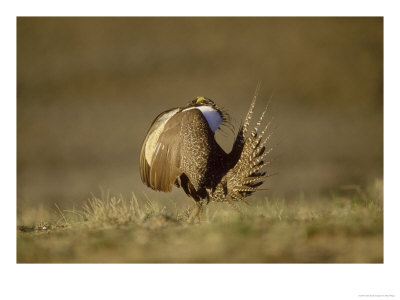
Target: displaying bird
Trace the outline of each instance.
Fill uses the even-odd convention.
[[[251,133],[247,134],[255,105],[257,93],[256,92],[244,122],[239,129],[230,153],[226,153],[215,140],[215,133],[220,127],[228,122],[229,116],[210,99],[203,97],[197,97],[185,107],[173,108],[158,115],[151,125],[144,140],[140,155],[140,175],[144,184],[156,191],[170,192],[174,184],[184,190],[186,194],[196,202],[188,221],[199,221],[202,209],[202,205],[211,201],[226,202],[237,209],[233,201],[242,201],[246,202],[245,198],[255,192],[269,175],[262,169],[271,162],[264,160],[273,148],[265,148],[270,136],[264,136],[270,125],[269,121],[261,132],[259,128],[266,112],[266,107]]]

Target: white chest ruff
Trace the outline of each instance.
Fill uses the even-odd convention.
[[[197,109],[201,111],[207,122],[211,130],[215,133],[215,132],[219,127],[223,121],[222,117],[221,117],[220,113],[213,108],[209,106],[200,106],[198,107],[194,107],[183,110],[183,112],[186,111],[193,109]]]

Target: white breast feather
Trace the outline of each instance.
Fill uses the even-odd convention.
[[[209,106],[200,106],[198,107],[194,107],[183,110],[184,111],[190,110],[193,109],[197,109],[201,111],[207,122],[211,130],[214,132],[218,129],[222,122],[223,121],[221,115],[213,108]]]

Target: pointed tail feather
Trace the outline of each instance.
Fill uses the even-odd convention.
[[[255,94],[244,122],[240,127],[231,152],[229,161],[231,165],[228,166],[229,171],[225,174],[218,185],[212,191],[210,196],[213,201],[226,201],[231,204],[234,201],[241,201],[247,203],[246,197],[259,190],[264,190],[259,187],[264,183],[265,179],[275,174],[268,173],[264,168],[270,164],[271,159],[265,160],[272,150],[268,145],[271,136],[271,132],[265,137],[270,127],[271,121],[267,122],[262,131],[258,132],[269,107],[269,102],[265,107],[254,128],[252,129],[250,134],[247,134],[254,110],[259,87],[258,85]]]
[[[260,82],[258,82],[256,89],[255,94],[253,97],[252,104],[251,102],[250,108],[247,114],[243,125],[242,132],[242,133],[244,137],[247,133],[247,130],[251,120],[255,105],[256,101],[260,88]]]
[[[256,100],[256,95],[252,102],[244,123],[243,126],[239,132],[236,140],[241,139],[242,145],[240,152],[236,154],[238,157],[236,164],[232,168],[225,176],[227,196],[228,196],[233,200],[244,200],[244,198],[259,190],[265,179],[273,175],[261,170],[265,169],[266,166],[270,164],[271,160],[265,160],[272,150],[272,148],[267,146],[271,136],[271,133],[264,137],[270,127],[271,121],[267,122],[265,126],[261,132],[259,132],[261,124],[262,124],[269,105],[266,106],[251,133],[246,137],[247,132],[254,109]]]

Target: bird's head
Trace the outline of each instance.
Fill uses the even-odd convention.
[[[193,100],[189,102],[188,106],[191,107],[208,106],[209,106],[217,110],[217,107],[215,103],[210,99],[202,96],[198,96],[200,97],[197,97]]]
[[[216,105],[214,101],[208,98],[201,96],[199,96],[194,99],[188,103],[188,108],[197,108],[202,111],[203,114],[206,118],[209,123],[209,125],[211,121],[211,123],[215,125],[211,127],[214,132],[220,125],[228,125],[228,127],[231,127],[230,118],[227,112],[221,108]],[[217,118],[212,117],[215,116],[212,112],[217,113]]]

